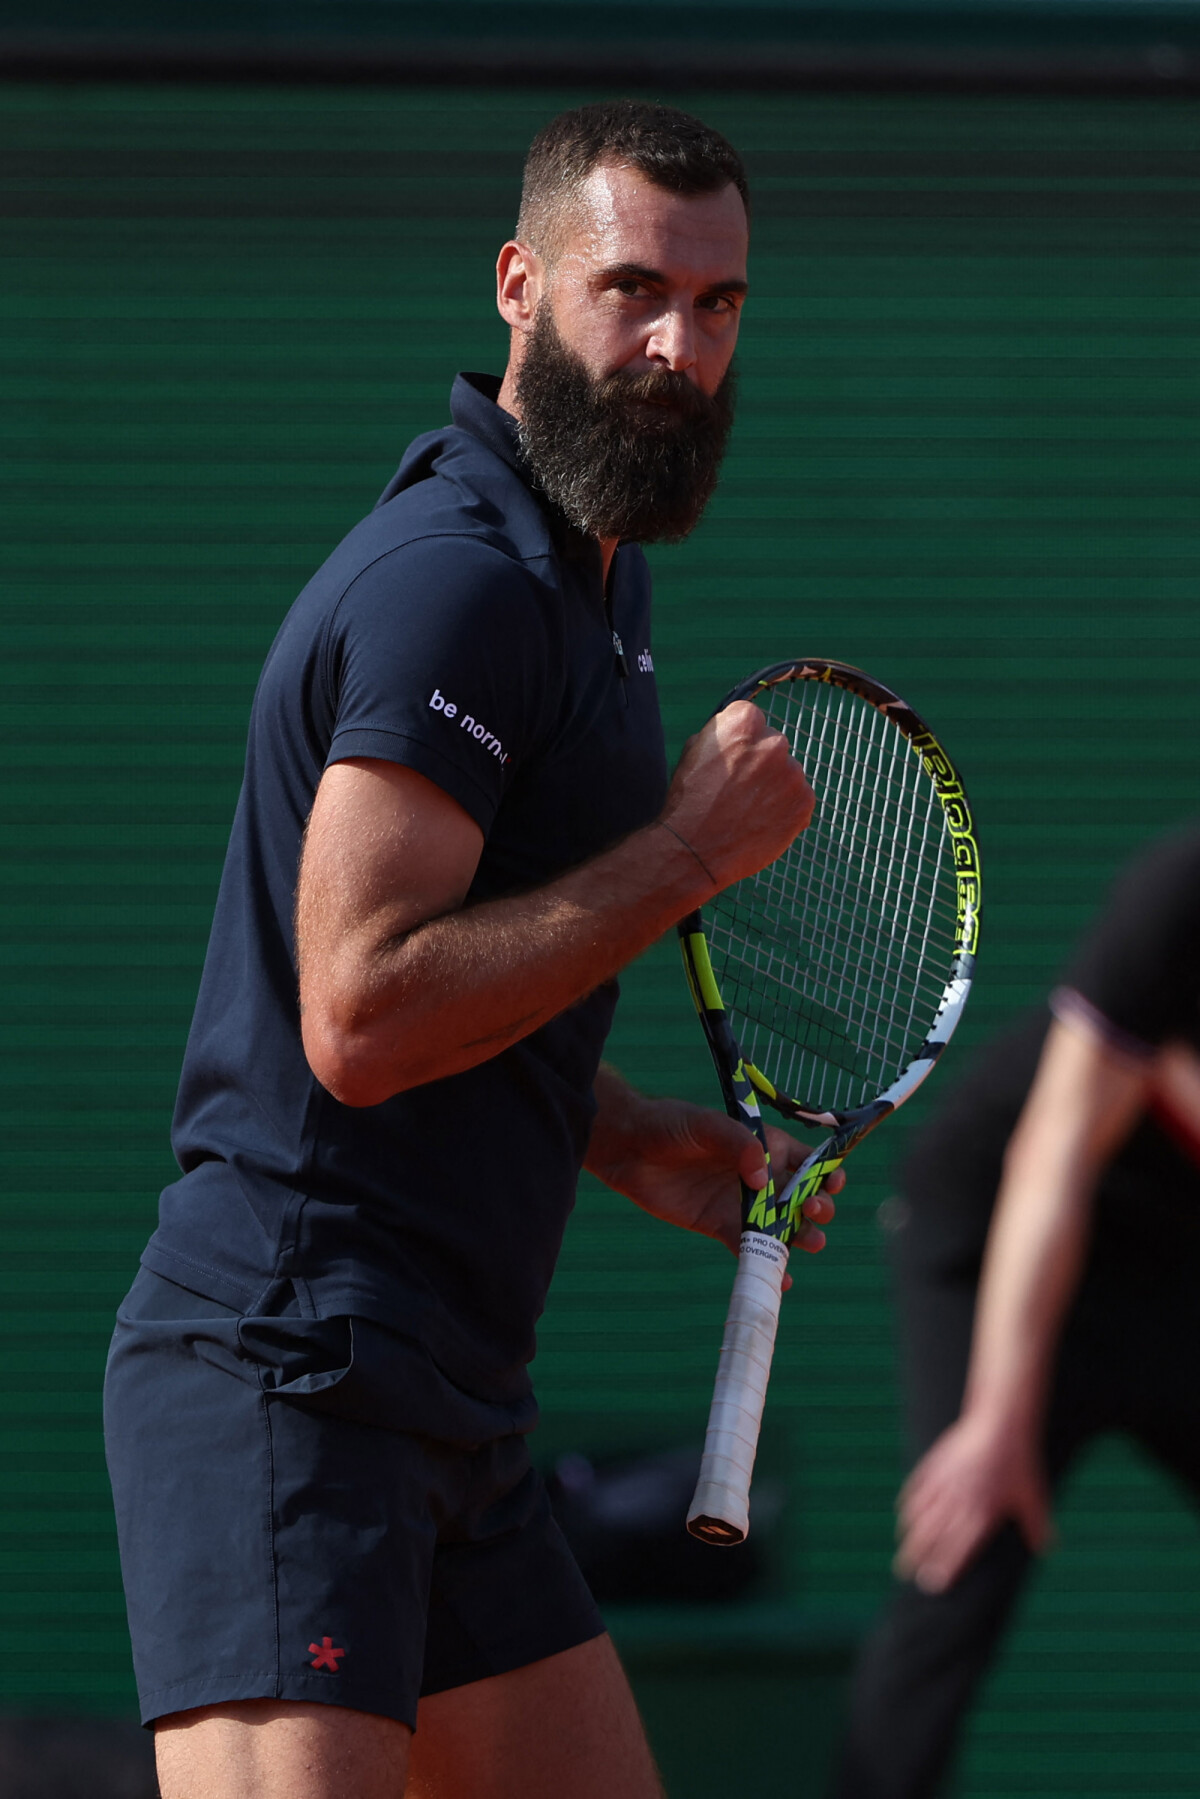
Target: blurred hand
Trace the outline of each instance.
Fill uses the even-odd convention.
[[[895,1572],[927,1593],[941,1593],[951,1586],[1000,1525],[1010,1518],[1016,1522],[1031,1550],[1040,1554],[1053,1536],[1048,1491],[1033,1433],[1023,1427],[997,1425],[967,1413],[944,1433],[916,1466],[901,1490],[897,1501],[899,1546],[894,1561]]]

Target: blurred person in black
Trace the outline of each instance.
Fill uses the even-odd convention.
[[[907,1422],[915,1464],[898,1497],[897,1590],[859,1658],[835,1799],[925,1799],[937,1792],[968,1706],[996,1648],[1035,1556],[1052,1542],[1051,1495],[1081,1450],[1101,1432],[1124,1431],[1200,1497],[1200,992],[1200,829],[1199,825],[1155,843],[1130,862],[1049,1002],[985,1047],[917,1138],[904,1164],[900,1196],[889,1205],[900,1312]]]

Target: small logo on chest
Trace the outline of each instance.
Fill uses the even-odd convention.
[[[637,655],[637,666],[640,672],[647,673],[654,673],[654,667],[653,659],[649,649],[645,649]]]

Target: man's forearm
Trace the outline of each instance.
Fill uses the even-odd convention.
[[[593,1090],[596,1103],[596,1113],[584,1165],[603,1179],[640,1141],[648,1111],[654,1103],[624,1080],[617,1070],[606,1062],[602,1062],[596,1076]]]
[[[989,1239],[980,1289],[964,1409],[1002,1421],[1007,1428],[1037,1428],[1059,1333],[1079,1280],[1089,1241],[1094,1188],[1101,1169],[1129,1130],[1145,1099],[1146,1068],[1113,1053],[1105,1044],[1056,1021],[1051,1030],[1036,1080],[1010,1145]]]
[[[326,1083],[345,1104],[373,1105],[405,1089],[476,1066],[540,1027],[619,971],[712,892],[712,884],[690,850],[669,830],[652,824],[601,856],[532,892],[485,902],[429,920],[399,938],[369,949],[350,939],[344,944],[344,1002],[332,1024],[338,1042],[326,1046]]]
[[[990,1417],[1006,1428],[1036,1429],[1039,1423],[1052,1359],[1065,1314],[1078,1284],[1089,1237],[1091,1178],[1081,1178],[1077,1169],[1040,1158],[1036,1144],[1027,1144],[1011,1157],[991,1231],[977,1305],[976,1320],[964,1409]]]

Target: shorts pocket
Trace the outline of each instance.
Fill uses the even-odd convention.
[[[299,1400],[314,1400],[338,1388],[351,1377],[354,1364],[354,1325],[348,1315],[316,1320],[293,1317],[248,1316],[238,1320],[237,1337],[240,1352],[256,1368],[263,1391],[268,1395]]]

